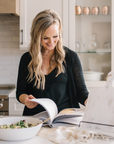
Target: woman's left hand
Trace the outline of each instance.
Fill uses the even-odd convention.
[[[31,109],[37,106],[38,104],[38,103],[30,101],[32,99],[37,99],[32,95],[28,95],[28,96],[25,100],[25,105],[30,109]]]

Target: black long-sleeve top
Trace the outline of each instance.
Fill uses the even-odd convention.
[[[44,90],[38,89],[34,86],[34,79],[33,81],[29,83],[27,80],[28,73],[29,73],[28,69],[28,65],[31,60],[31,57],[28,51],[26,53],[22,55],[20,62],[18,74],[17,84],[16,97],[19,102],[19,96],[22,94],[32,94],[34,97],[39,98],[49,98],[51,99],[57,104],[58,110],[59,111],[65,108],[69,108],[70,107],[75,108],[79,108],[79,102],[84,105],[84,103],[88,96],[88,92],[84,81],[82,69],[80,61],[77,54],[73,51],[65,47],[64,47],[66,55],[65,54],[65,59],[66,65],[63,61],[63,64],[65,68],[65,73],[61,73],[56,77],[55,78],[57,70],[56,67],[52,72],[45,76],[46,81],[45,82],[45,88]],[[24,110],[23,115],[33,115],[42,111],[44,111],[44,109],[42,106],[38,105],[35,107],[36,108],[30,109],[25,106]]]

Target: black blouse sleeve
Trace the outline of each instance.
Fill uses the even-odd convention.
[[[80,60],[76,52],[73,51],[66,47],[64,47],[66,54],[65,61],[66,59],[67,65],[67,71],[69,76],[68,81],[68,85],[69,93],[70,103],[72,107],[76,107],[78,108],[79,106],[78,102],[84,105],[84,103],[88,96],[88,91],[85,84],[82,68]]]
[[[78,56],[75,52],[72,52],[71,56],[72,54],[72,61],[73,67],[72,68],[75,84],[78,98],[77,96],[78,100],[78,102],[79,102],[84,105],[84,103],[88,96],[88,92],[86,87],[84,79],[83,72],[80,60]]]
[[[16,97],[19,102],[21,102],[19,100],[19,96],[22,94],[28,94],[27,87],[27,83],[28,69],[28,65],[30,61],[30,56],[29,52],[27,52],[23,54],[20,60],[20,62],[18,72],[17,84],[16,93]]]

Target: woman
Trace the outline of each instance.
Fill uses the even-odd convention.
[[[21,58],[20,62],[18,75],[17,86],[16,96],[18,101],[24,104],[25,104],[23,115],[33,115],[40,112],[44,111],[44,110],[41,106],[34,102],[31,102],[30,99],[39,98],[49,98],[53,100],[57,105],[59,111],[65,108],[70,108],[72,107],[79,108],[79,102],[84,105],[85,105],[88,96],[88,92],[86,88],[84,80],[81,66],[80,61],[76,53],[65,47],[63,47],[62,42],[62,36],[61,38],[62,28],[61,21],[57,13],[52,10],[46,10],[41,12],[34,18],[31,30],[31,41],[30,45],[29,52],[26,52]]]

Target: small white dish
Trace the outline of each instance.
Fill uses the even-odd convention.
[[[101,80],[101,75],[105,74],[101,72],[91,71],[83,71],[85,81],[97,81]]]

